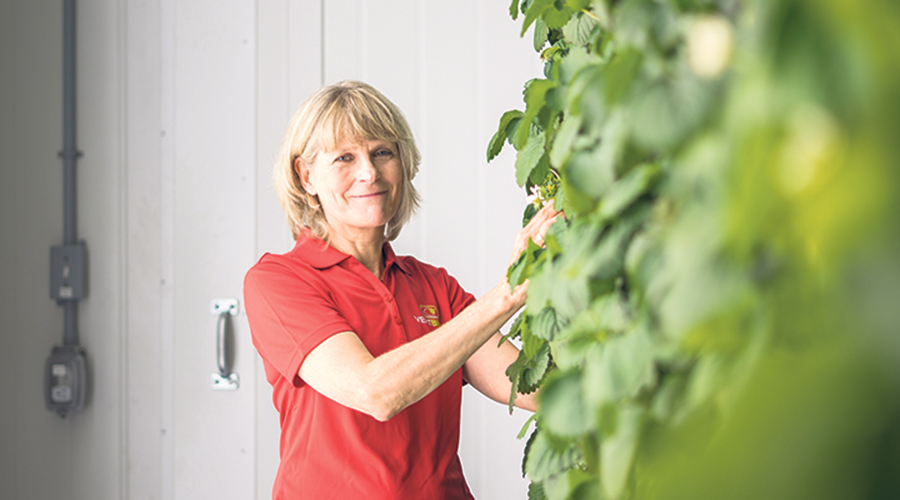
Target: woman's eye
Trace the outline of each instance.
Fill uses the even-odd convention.
[[[392,150],[386,149],[382,149],[384,150],[378,150],[375,154],[375,156],[380,157],[391,156],[394,154]]]
[[[347,162],[351,160],[353,158],[349,155],[341,155],[335,159],[335,162]]]

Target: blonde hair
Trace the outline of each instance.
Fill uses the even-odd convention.
[[[273,173],[275,190],[286,215],[294,240],[298,237],[304,228],[308,228],[314,237],[324,240],[328,238],[328,225],[317,197],[306,192],[294,167],[297,157],[310,166],[319,152],[336,149],[343,141],[386,140],[395,142],[399,151],[403,175],[399,206],[395,214],[386,226],[385,235],[388,241],[395,239],[419,205],[420,197],[412,183],[422,159],[403,113],[389,100],[370,85],[354,81],[343,81],[318,90],[299,107],[290,121],[277,157]]]

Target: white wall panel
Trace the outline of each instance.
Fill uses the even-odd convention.
[[[184,0],[175,5],[175,177],[174,192],[175,448],[175,499],[226,498],[252,498],[256,491],[252,472],[255,467],[255,366],[244,314],[234,318],[235,359],[234,370],[241,376],[241,389],[230,393],[210,390],[210,374],[216,370],[216,317],[209,313],[209,302],[216,298],[240,298],[244,272],[254,261],[256,153],[255,148],[255,6],[248,1]]]
[[[364,22],[369,0],[326,0],[323,4],[323,31],[322,35],[324,59],[323,63],[324,79],[326,84],[348,79],[357,80],[365,79],[365,31],[368,27]]]
[[[471,0],[454,2],[425,2],[422,22],[426,29],[423,35],[423,113],[422,139],[425,204],[422,211],[423,231],[426,244],[420,258],[448,269],[465,288],[474,291],[478,273],[475,256],[478,242],[471,239],[472,228],[466,224],[476,219],[476,194],[473,184],[476,166],[472,153],[478,147],[475,135],[475,112],[476,84],[474,80],[476,49],[474,15],[476,1]]]
[[[126,303],[124,340],[126,353],[123,357],[126,389],[123,395],[127,420],[124,449],[128,465],[125,472],[123,500],[153,500],[163,498],[163,442],[164,437],[162,368],[163,364],[162,279],[162,142],[164,135],[161,119],[162,80],[161,7],[157,1],[130,1],[124,7],[125,92],[124,143],[126,241],[124,250],[126,285],[124,297]]]

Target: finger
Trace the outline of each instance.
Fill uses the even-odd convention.
[[[555,214],[553,217],[548,219],[542,223],[539,229],[539,234],[542,238],[548,232],[550,227],[555,223],[559,216]]]
[[[550,218],[555,217],[559,213],[552,208],[552,203],[548,202],[541,210],[536,213],[522,231],[526,234],[534,234],[534,232]]]
[[[545,236],[553,224],[557,220],[558,216],[554,216],[554,217],[545,221],[541,225],[534,236],[532,236],[532,240],[538,245],[542,247],[545,246]]]

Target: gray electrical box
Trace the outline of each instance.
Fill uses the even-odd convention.
[[[77,346],[55,346],[51,354],[46,361],[44,390],[46,407],[64,417],[68,414],[82,410],[85,403],[86,381],[86,360],[84,350]]]
[[[86,247],[83,241],[76,244],[51,246],[51,257],[50,296],[59,302],[74,301],[84,298],[87,292]]]

